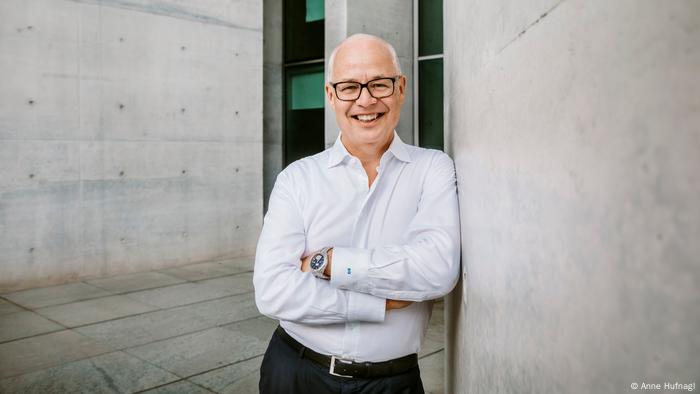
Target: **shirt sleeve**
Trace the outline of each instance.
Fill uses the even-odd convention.
[[[357,291],[389,299],[413,301],[423,301],[441,297],[451,291],[457,281],[459,273],[460,239],[459,211],[454,163],[450,157],[442,152],[434,156],[423,184],[423,189],[417,212],[407,229],[404,244],[390,245],[368,249],[344,247],[334,247],[332,257],[331,284],[337,288]]]
[[[300,271],[300,260],[305,248],[305,235],[304,222],[294,197],[288,172],[282,172],[278,177],[272,192],[257,249],[253,277],[256,304],[261,313],[275,319],[310,324],[329,324],[352,321],[382,322],[385,315],[385,299],[364,293],[333,287],[328,280],[320,280],[311,274]]]

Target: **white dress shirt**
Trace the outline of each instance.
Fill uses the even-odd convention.
[[[444,296],[452,289],[458,278],[460,250],[459,216],[454,165],[450,157],[440,151],[405,145],[394,131],[393,142],[381,158],[376,180],[368,188],[368,177],[359,160],[348,153],[339,137],[331,148],[291,164],[279,174],[271,195],[256,253],[254,280],[256,303],[261,313],[279,320],[282,327],[293,337],[306,346],[320,353],[358,361],[383,361],[418,352],[426,332],[432,309],[432,300]],[[300,259],[326,246],[333,247],[331,280],[323,280],[300,270]],[[416,301],[407,308],[385,311],[385,299]]]

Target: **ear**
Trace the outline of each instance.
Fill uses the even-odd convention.
[[[326,98],[327,96],[328,101],[332,108],[334,108],[335,104],[333,97],[334,93],[334,90],[332,86],[329,85],[331,84],[326,83],[325,88]]]
[[[403,101],[405,97],[405,91],[407,82],[407,78],[403,75],[402,74],[397,82],[398,85],[397,85],[401,102],[403,102]]]

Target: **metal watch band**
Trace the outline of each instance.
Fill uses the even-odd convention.
[[[324,247],[319,251],[313,254],[315,255],[317,254],[321,254],[323,258],[323,264],[317,269],[312,269],[312,273],[317,277],[323,279],[329,279],[329,277],[324,274],[324,272],[328,264],[328,251],[331,247]]]

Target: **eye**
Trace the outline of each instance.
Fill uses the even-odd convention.
[[[358,86],[354,84],[349,84],[347,85],[341,85],[339,86],[339,90],[342,92],[347,92],[345,93],[353,92],[357,90]]]

